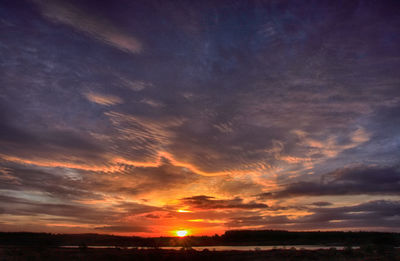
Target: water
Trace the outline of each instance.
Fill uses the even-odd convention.
[[[326,249],[335,248],[338,250],[343,250],[346,246],[337,246],[315,245],[279,245],[277,246],[194,246],[191,248],[198,251],[202,251],[205,249],[212,251],[230,251],[234,250],[239,251],[269,250],[278,249],[291,249],[295,248],[297,250],[311,250]],[[145,247],[130,246],[126,247],[120,247],[126,249],[155,249],[150,247]],[[89,248],[95,248],[99,249],[108,248],[114,248],[117,246],[86,246]],[[183,247],[159,247],[159,249],[170,250],[179,250]],[[64,248],[79,248],[79,246],[61,246]],[[357,246],[352,248],[358,248]]]

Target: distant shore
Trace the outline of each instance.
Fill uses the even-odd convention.
[[[226,231],[223,235],[205,236],[189,236],[181,238],[175,237],[160,237],[150,238],[131,236],[122,236],[99,234],[60,234],[40,233],[18,232],[0,232],[0,245],[57,247],[58,246],[108,246],[131,247],[148,247],[152,248],[167,247],[185,247],[208,246],[297,246],[306,245],[329,246],[342,246],[346,247],[351,246],[384,245],[396,247],[400,246],[400,233],[372,232],[300,232],[267,230],[261,231],[241,230],[236,231]]]
[[[244,231],[227,231],[223,235],[205,236],[188,236],[183,238],[169,237],[148,238],[131,236],[121,236],[97,234],[60,234],[17,232],[0,232],[0,261],[23,260],[114,260],[188,260],[192,261],[201,260],[216,260],[220,261],[229,260],[358,260],[389,260],[400,261],[400,233],[364,232],[297,232],[268,230],[262,231]]]
[[[112,248],[83,248],[35,247],[3,247],[0,247],[0,256],[2,261],[21,260],[57,260],[57,261],[70,260],[146,260],[150,261],[155,260],[159,261],[168,260],[172,261],[177,260],[191,260],[189,261],[205,260],[209,261],[216,260],[220,261],[229,260],[241,260],[245,261],[268,260],[350,260],[364,260],[387,260],[400,261],[400,249],[392,248],[383,249],[371,248],[361,248],[359,249],[347,248],[343,250],[331,249],[309,250],[280,249],[263,251],[258,250],[248,251],[213,251],[208,250],[198,251],[191,249],[172,250],[152,249],[128,249],[116,247]]]

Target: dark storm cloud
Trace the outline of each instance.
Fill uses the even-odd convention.
[[[380,200],[372,201],[353,206],[330,208],[320,208],[314,209],[315,213],[309,217],[307,216],[303,218],[304,221],[311,222],[325,222],[329,220],[342,220],[351,219],[362,220],[366,219],[373,220],[373,219],[378,220],[389,222],[390,218],[394,218],[393,222],[398,224],[400,221],[397,217],[400,209],[400,201]]]
[[[380,228],[398,228],[400,221],[398,214],[400,210],[400,201],[378,200],[345,207],[311,208],[307,209],[312,213],[306,216],[294,218],[286,215],[268,216],[269,215],[246,216],[231,218],[231,220],[227,225],[231,227],[253,226],[257,226],[265,228],[286,229],[327,229],[331,228],[344,229],[365,228],[379,229]]]
[[[359,227],[390,228],[398,228],[400,221],[398,214],[400,210],[400,201],[380,200],[372,201],[353,206],[332,208],[321,208],[313,210],[314,214],[300,218],[298,223],[303,223],[305,228],[316,227],[317,224],[322,227],[352,228]]]
[[[269,206],[262,203],[252,202],[244,203],[242,199],[238,197],[231,199],[226,200],[216,199],[213,197],[202,195],[198,195],[200,196],[196,196],[184,198],[181,199],[181,202],[186,205],[199,209],[255,209],[266,208]]]
[[[258,195],[262,198],[281,198],[301,196],[312,196],[335,195],[359,195],[363,194],[374,195],[400,195],[400,171],[398,166],[389,167],[363,166],[361,167],[357,167],[340,169],[322,176],[319,182],[310,182],[302,181],[286,185],[282,190],[272,193],[270,192]]]

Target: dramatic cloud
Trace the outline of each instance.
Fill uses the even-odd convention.
[[[311,214],[296,218],[284,215],[270,216],[249,216],[232,218],[227,225],[231,227],[235,227],[256,226],[263,229],[270,228],[301,230],[316,229],[333,229],[342,228],[353,229],[357,228],[370,229],[383,229],[389,232],[400,224],[400,219],[398,215],[400,206],[400,201],[391,201],[379,200],[377,201],[372,201],[356,205],[345,207],[315,208],[309,210]]]
[[[376,195],[400,195],[400,170],[398,166],[392,167],[385,167],[364,166],[358,167],[340,169],[331,173],[326,174],[321,177],[319,182],[298,182],[287,185],[283,190],[272,193],[269,192],[258,195],[261,197],[268,198],[275,198],[303,196],[343,195],[357,195],[361,194]]]
[[[134,234],[146,236],[170,235],[178,228],[188,228],[195,234],[219,234],[230,228],[334,229],[396,230],[400,183],[400,91],[400,49],[398,5],[396,1],[346,1],[342,3],[319,1],[304,1],[295,4],[285,1],[159,1],[27,0],[23,1],[2,1],[0,5],[0,192],[0,230]]]

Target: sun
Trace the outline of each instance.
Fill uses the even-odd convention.
[[[177,229],[176,234],[178,237],[183,237],[187,236],[188,232],[187,230],[178,230]]]

